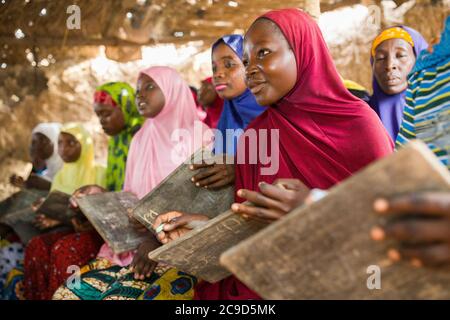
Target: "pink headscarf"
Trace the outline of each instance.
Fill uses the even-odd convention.
[[[213,136],[208,127],[202,123],[198,116],[193,96],[187,84],[181,77],[175,69],[158,66],[142,70],[139,75],[146,74],[156,82],[162,91],[165,98],[165,104],[162,110],[156,117],[147,119],[140,130],[136,133],[132,140],[127,158],[124,191],[134,192],[140,200],[163,180],[196,150],[210,142],[207,138]],[[135,253],[131,252],[115,255],[106,244],[101,249],[98,257],[107,259],[115,265],[125,266],[131,263]],[[172,133],[178,129],[182,129],[184,139],[180,141],[172,140]]]
[[[140,75],[145,74],[152,78],[162,90],[166,103],[163,109],[155,118],[147,119],[142,127],[134,137],[131,144],[126,166],[126,173],[124,191],[134,192],[140,199],[147,194],[184,161],[187,157],[204,144],[201,135],[209,128],[200,121],[196,111],[196,106],[191,92],[187,84],[181,77],[176,70],[168,67],[151,67],[142,71]],[[189,133],[191,139],[181,142],[172,141],[172,133],[178,129],[182,129],[185,134]],[[194,133],[194,121],[198,121],[197,128]],[[177,159],[172,159],[175,154]]]

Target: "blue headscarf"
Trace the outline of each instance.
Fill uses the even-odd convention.
[[[230,100],[225,99],[221,116],[217,128],[222,134],[223,140],[216,137],[214,150],[215,154],[224,153],[231,155],[235,155],[237,148],[237,142],[240,135],[252,120],[262,113],[266,108],[259,105],[251,91],[247,88],[241,95]],[[234,34],[232,35],[226,35],[215,42],[212,47],[212,51],[221,43],[225,44],[236,53],[237,56],[242,60],[243,50],[243,36]],[[236,134],[227,139],[226,130],[231,128]],[[240,129],[240,133],[236,131]]]
[[[441,38],[439,43],[433,46],[432,53],[424,50],[417,60],[414,68],[412,72],[414,73],[435,65],[449,58],[450,58],[450,16],[446,18],[444,31],[442,33]]]
[[[403,116],[403,112],[405,104],[405,98],[406,90],[396,95],[387,95],[382,91],[377,82],[373,74],[373,94],[369,101],[369,104],[379,116],[384,126],[393,140],[394,142],[398,134]],[[419,57],[421,50],[427,49],[428,45],[426,41],[419,32],[411,28],[403,26],[399,26],[406,30],[413,40],[414,44],[413,48],[416,58]],[[373,59],[371,56],[371,64],[373,64]]]

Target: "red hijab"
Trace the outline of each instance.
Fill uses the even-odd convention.
[[[206,124],[211,128],[217,128],[218,123],[223,109],[223,101],[217,94],[217,96],[214,102],[209,106],[203,106],[203,108],[206,113],[206,118],[202,121]],[[212,78],[210,77],[204,80],[205,81],[209,83],[212,83]]]
[[[268,137],[271,129],[279,129],[279,171],[273,175],[261,175],[261,168],[265,167],[260,163],[254,164],[236,164],[236,190],[243,188],[257,191],[260,180],[270,183],[279,178],[297,178],[311,188],[327,189],[377,159],[389,154],[393,151],[393,143],[376,114],[367,104],[352,95],[345,87],[340,77],[318,26],[309,15],[297,9],[272,10],[261,17],[273,21],[281,30],[291,47],[296,58],[297,72],[297,81],[293,89],[277,103],[269,108],[249,125],[246,130],[268,129]],[[254,299],[259,297],[233,276],[213,285],[201,284],[195,295],[201,299]],[[245,145],[241,136],[238,152],[244,152],[249,160],[249,148]],[[240,202],[244,199],[236,198]]]

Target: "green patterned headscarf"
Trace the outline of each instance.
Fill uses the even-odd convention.
[[[107,93],[116,104],[121,107],[125,122],[125,129],[115,136],[109,138],[108,147],[108,153],[106,177],[107,181],[107,189],[111,191],[118,191],[122,190],[125,177],[125,169],[127,157],[131,140],[134,135],[140,128],[144,120],[139,114],[135,104],[135,91],[129,84],[122,82],[111,82],[102,85],[96,88],[96,92],[102,92]]]

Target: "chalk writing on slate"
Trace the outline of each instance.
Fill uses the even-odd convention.
[[[163,262],[211,283],[219,281],[231,274],[219,263],[219,257],[223,252],[264,228],[267,224],[250,220],[246,220],[229,210],[212,219],[181,237],[153,251],[149,254],[149,258],[155,261]]]

